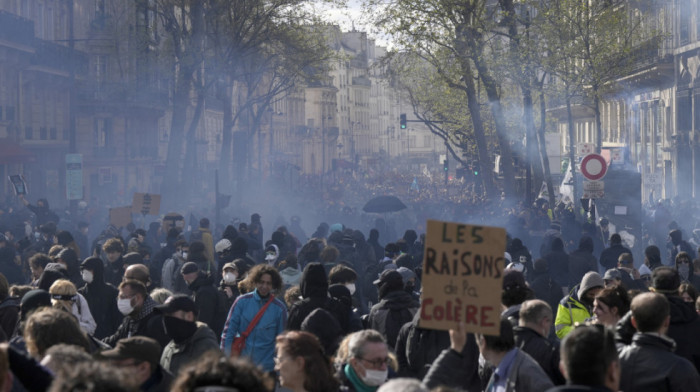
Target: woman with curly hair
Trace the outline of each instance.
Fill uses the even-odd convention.
[[[339,383],[334,377],[333,368],[317,337],[307,332],[291,331],[277,337],[277,353],[275,370],[279,372],[280,385],[289,389],[293,392],[333,392],[339,390]]]
[[[238,297],[231,308],[228,315],[221,338],[221,350],[232,356],[231,349],[235,338],[244,334],[258,313],[262,314],[258,321],[251,329],[245,340],[245,345],[240,354],[251,359],[255,364],[260,366],[266,371],[272,371],[274,367],[275,337],[284,331],[287,319],[287,309],[283,302],[273,295],[282,288],[282,280],[278,271],[273,267],[266,264],[260,264],[251,269],[246,280],[252,283],[254,290]]]

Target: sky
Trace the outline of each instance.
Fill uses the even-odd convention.
[[[381,46],[390,47],[388,37],[378,34],[375,30],[374,26],[368,24],[367,18],[362,16],[362,8],[360,0],[347,0],[347,6],[342,8],[338,7],[334,7],[324,4],[317,3],[316,8],[321,14],[325,20],[339,25],[341,30],[345,32],[354,30],[367,32],[369,37],[376,40],[377,45]]]

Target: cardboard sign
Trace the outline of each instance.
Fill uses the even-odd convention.
[[[132,212],[141,214],[146,215],[158,215],[160,206],[161,196],[157,194],[139,193],[135,193],[133,197],[132,204]]]
[[[423,263],[421,312],[419,326],[423,328],[442,330],[456,329],[459,322],[464,320],[468,331],[492,335],[499,335],[500,327],[501,299],[503,272],[506,266],[504,256],[506,241],[506,230],[501,228],[428,220],[427,224],[426,245]]]
[[[25,181],[23,175],[12,175],[8,176],[8,178],[11,183],[12,183],[15,194],[16,195],[26,195],[28,192],[27,186]]]
[[[110,223],[111,224],[118,228],[126,227],[130,223],[132,222],[132,206],[128,206],[124,207],[111,208],[109,211]]]

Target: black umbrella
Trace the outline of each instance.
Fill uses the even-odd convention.
[[[370,213],[382,213],[395,212],[400,211],[408,207],[395,196],[378,196],[368,201],[363,208],[363,211]]]

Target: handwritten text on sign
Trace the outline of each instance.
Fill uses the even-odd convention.
[[[468,331],[495,335],[499,335],[500,306],[503,271],[505,267],[504,256],[506,241],[506,229],[429,220],[427,224],[426,247],[423,263],[422,292],[420,327],[432,329],[445,330],[456,327],[458,322],[462,321],[466,323]]]

